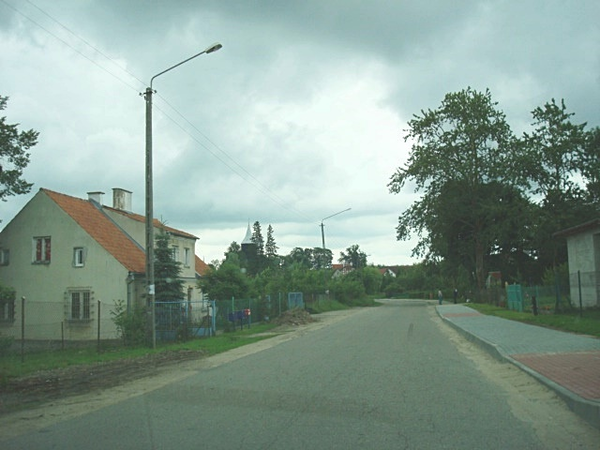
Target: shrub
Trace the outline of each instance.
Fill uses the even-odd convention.
[[[115,303],[115,310],[111,311],[112,319],[116,326],[120,337],[126,346],[139,346],[145,343],[147,336],[147,311],[145,307],[137,307],[132,311],[128,312],[123,300],[117,300]]]

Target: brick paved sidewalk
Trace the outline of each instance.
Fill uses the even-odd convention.
[[[593,337],[558,331],[482,314],[463,305],[442,305],[435,308],[442,319],[463,333],[466,337],[482,346],[498,359],[506,360],[514,364],[554,390],[565,400],[571,409],[600,429],[600,339]]]

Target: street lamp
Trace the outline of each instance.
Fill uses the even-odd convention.
[[[336,216],[340,214],[348,211],[352,209],[351,208],[347,208],[347,209],[338,212],[327,217],[323,219],[322,220],[320,225],[321,229],[322,239],[322,248],[325,249],[325,243],[324,230],[324,226],[323,221],[332,217]]]
[[[155,75],[151,79],[150,86],[146,88],[144,96],[146,103],[146,116],[145,181],[146,187],[145,209],[146,269],[146,276],[148,303],[151,305],[151,319],[152,347],[156,348],[155,311],[155,293],[154,270],[154,239],[153,216],[153,177],[152,168],[153,164],[152,159],[152,96],[155,92],[152,87],[154,79],[161,75],[203,54],[208,54],[216,51],[222,48],[221,43],[216,43],[211,46],[187,59],[178,63]]]

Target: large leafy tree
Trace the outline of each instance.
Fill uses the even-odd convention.
[[[355,269],[360,269],[367,266],[367,255],[362,251],[360,249],[359,245],[355,244],[346,249],[346,252],[341,252],[340,255],[339,261],[347,265],[351,266]]]
[[[333,254],[331,250],[319,247],[315,247],[312,252],[312,256],[313,266],[314,269],[330,269],[332,265],[333,258]]]
[[[534,130],[530,133],[524,133],[522,140],[525,149],[522,166],[526,168],[531,185],[531,193],[541,199],[536,229],[537,243],[537,254],[540,265],[546,267],[567,262],[566,241],[554,239],[552,235],[556,232],[582,222],[593,217],[598,212],[587,204],[585,192],[579,179],[582,176],[591,182],[588,186],[593,187],[598,178],[594,169],[598,168],[597,156],[594,162],[594,151],[590,135],[585,129],[586,123],[577,124],[572,122],[573,113],[567,111],[564,99],[559,104],[553,99],[541,107],[535,108],[532,112]]]
[[[492,100],[490,91],[478,92],[470,87],[459,92],[447,94],[438,109],[423,111],[408,122],[409,128],[404,140],[412,142],[412,150],[405,167],[400,167],[393,175],[388,186],[392,193],[400,193],[409,181],[416,192],[422,192],[422,196],[400,215],[397,229],[397,240],[410,239],[411,233],[416,232],[420,239],[413,253],[419,256],[424,256],[429,259],[444,258],[450,254],[468,264],[470,271],[475,271],[478,287],[483,287],[485,279],[485,258],[496,244],[497,237],[508,225],[502,221],[493,221],[491,217],[502,217],[503,203],[495,201],[494,188],[488,188],[492,184],[518,186],[522,181],[515,159],[508,156],[517,150],[514,137],[503,113]]]
[[[27,131],[19,131],[18,124],[8,124],[5,116],[0,118],[0,200],[5,201],[8,196],[24,194],[29,193],[33,184],[26,182],[23,178],[23,171],[29,162],[29,149],[36,145],[39,132],[35,131],[31,129]],[[0,96],[0,111],[5,110],[8,102],[8,97]]]
[[[224,300],[234,298],[243,298],[247,296],[249,285],[248,278],[244,275],[240,266],[239,261],[235,254],[231,254],[232,256],[227,258],[218,268],[211,268],[198,283],[201,288],[211,299],[218,300]]]

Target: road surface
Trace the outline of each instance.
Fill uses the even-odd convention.
[[[455,333],[436,316],[434,309],[425,302],[387,301],[384,306],[341,313],[334,320],[206,360],[184,364],[162,379],[145,380],[107,392],[70,400],[0,421],[0,449],[198,449],[472,449],[598,449],[600,434],[568,410],[555,395],[512,366],[494,361]]]

